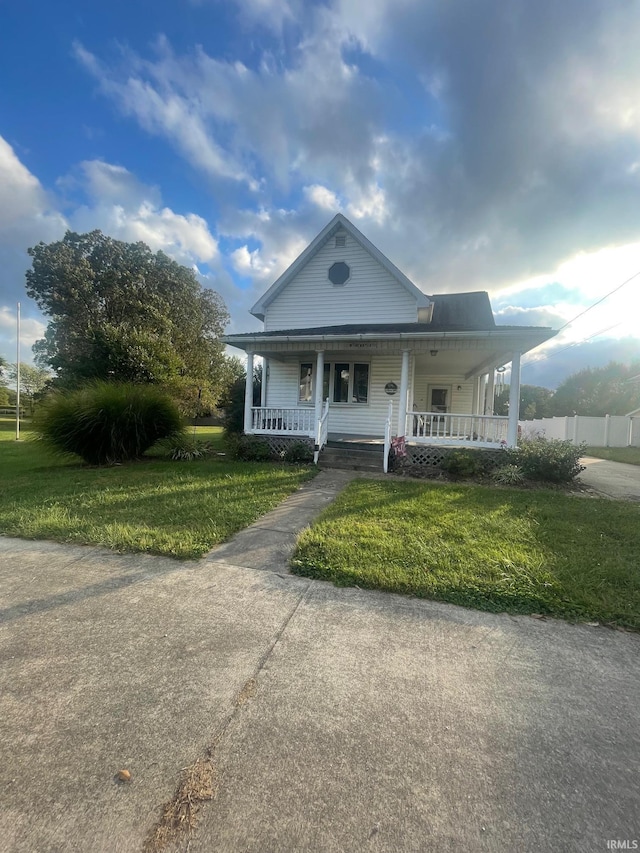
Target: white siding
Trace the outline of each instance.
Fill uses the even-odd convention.
[[[269,363],[269,375],[267,385],[267,392],[266,407],[294,407],[298,405],[299,361],[284,362],[271,359]]]
[[[398,413],[399,391],[392,397],[386,394],[385,385],[389,382],[395,382],[400,387],[401,355],[390,355],[356,356],[352,353],[325,353],[325,362],[344,361],[370,363],[369,401],[367,405],[330,404],[329,432],[375,436],[383,436],[389,401],[393,402],[394,411],[393,430],[395,434]],[[412,409],[415,402],[417,411],[425,411],[426,391],[429,384],[451,385],[452,389],[451,412],[464,414],[472,411],[473,382],[466,381],[459,376],[422,375],[414,377],[414,364],[411,358],[410,365],[408,409]],[[315,364],[315,356],[286,361],[270,360],[266,406],[294,407],[299,405],[298,398],[299,368],[300,361],[311,361]],[[462,390],[457,390],[459,384]]]
[[[381,265],[346,232],[342,231],[346,236],[346,247],[335,248],[335,237],[331,237],[327,242],[276,297],[265,311],[265,331],[356,323],[417,322],[417,300]],[[335,286],[328,279],[328,268],[336,261],[345,261],[351,269],[351,277],[344,286]]]
[[[412,403],[417,411],[428,411],[428,402],[427,397],[428,387],[432,385],[439,386],[451,386],[451,400],[450,413],[461,414],[473,413],[473,394],[474,384],[473,380],[469,381],[458,375],[438,375],[423,373],[416,375],[414,380],[413,397]]]

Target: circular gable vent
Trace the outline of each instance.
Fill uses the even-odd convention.
[[[350,267],[344,262],[335,262],[330,266],[328,273],[329,280],[335,285],[342,285],[346,283],[350,276]]]

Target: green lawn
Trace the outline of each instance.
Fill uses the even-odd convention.
[[[355,585],[440,600],[485,610],[548,614],[571,619],[596,620],[640,629],[640,506],[628,503],[571,496],[554,491],[531,491],[463,485],[444,485],[393,480],[353,482],[300,539],[292,563],[294,573],[329,580],[339,585]]]
[[[615,448],[587,447],[585,453],[587,455],[611,461],[627,463],[627,464],[640,465],[640,448],[633,447]]]
[[[52,457],[29,436],[28,427],[22,433],[25,440],[16,443],[13,422],[0,419],[0,532],[9,536],[49,539],[66,542],[96,544],[123,551],[143,551],[183,558],[198,558],[276,505],[315,473],[311,467],[235,462],[218,457],[190,462],[167,462],[158,456],[128,465],[92,469],[80,463]],[[197,434],[221,448],[221,429],[213,427],[197,428]]]

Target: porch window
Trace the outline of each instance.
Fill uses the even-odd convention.
[[[335,363],[333,374],[333,402],[340,403],[345,403],[349,401],[350,367],[349,363]]]
[[[368,404],[369,376],[369,363],[341,362],[325,363],[323,373],[323,385],[322,400],[330,399],[333,403],[350,404]],[[315,390],[315,363],[303,361],[300,365],[299,380],[299,402],[311,404],[314,400]]]
[[[313,370],[314,366],[312,362],[300,363],[299,392],[299,402],[305,403],[309,403],[313,401]]]

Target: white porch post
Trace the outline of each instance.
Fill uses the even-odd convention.
[[[494,415],[495,387],[495,369],[488,373],[488,380],[485,404],[485,415]]]
[[[263,357],[262,371],[261,394],[261,400],[260,405],[264,408],[267,404],[267,386],[269,370],[269,363],[267,358]]]
[[[315,381],[315,427],[316,431],[319,422],[322,416],[323,400],[323,388],[324,366],[324,351],[318,350],[316,358]]]
[[[250,433],[252,428],[252,417],[253,395],[253,379],[254,357],[253,351],[247,350],[247,366],[245,392],[244,423],[244,433]]]
[[[397,425],[397,436],[404,436],[406,429],[406,415],[408,399],[409,369],[409,350],[402,350],[402,357],[401,374],[398,418]]]
[[[481,377],[477,375],[474,379],[473,391],[472,404],[472,414],[479,414],[479,408],[480,381]]]
[[[517,447],[520,392],[520,353],[515,351],[512,355],[509,401],[509,412],[507,436],[507,443],[509,447]]]

